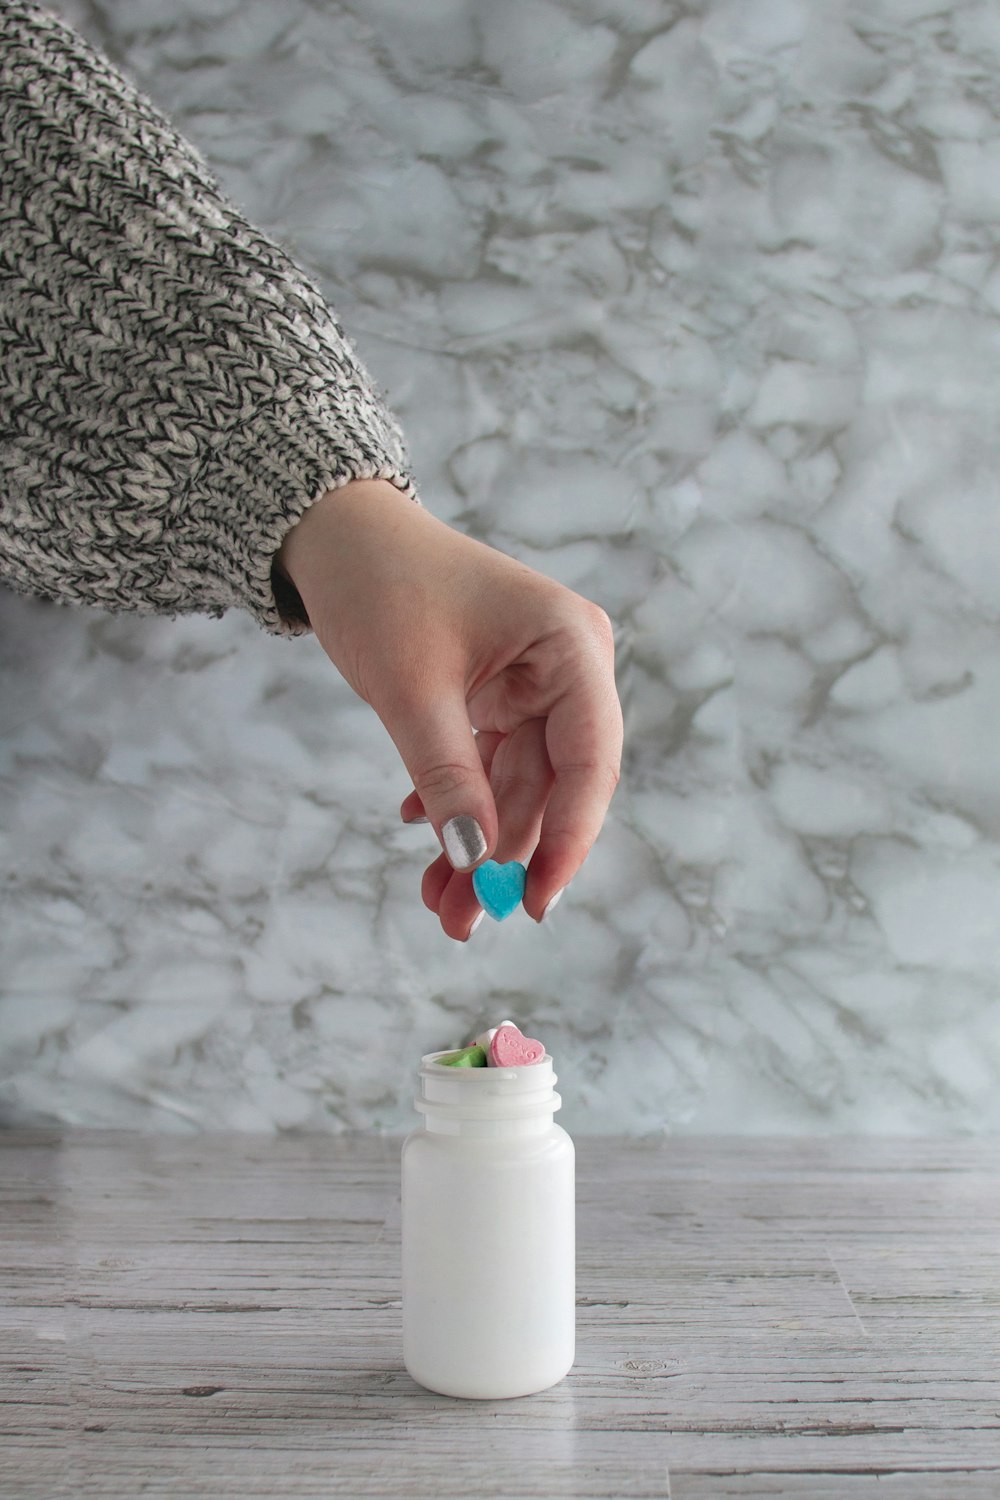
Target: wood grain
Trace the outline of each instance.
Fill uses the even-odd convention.
[[[0,1133],[2,1296],[0,1495],[23,1500],[66,1495],[206,1497],[664,1497],[685,1500],[754,1496],[824,1500],[996,1500],[1000,1493],[1000,1168],[992,1141],[579,1140],[579,1358],[572,1376],[550,1393],[508,1402],[464,1403],[428,1394],[411,1383],[400,1363],[398,1141],[374,1137],[164,1137]]]

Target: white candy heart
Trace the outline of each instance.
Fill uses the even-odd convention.
[[[488,1061],[490,1057],[490,1045],[494,1036],[500,1028],[497,1026],[484,1031],[474,1038],[474,1044],[483,1047],[487,1054]],[[513,1025],[516,1024],[506,1018],[500,1025]]]

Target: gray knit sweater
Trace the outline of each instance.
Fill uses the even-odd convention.
[[[114,610],[220,613],[242,605],[275,634],[306,629],[301,603],[291,587],[272,575],[272,560],[287,530],[322,493],[357,478],[384,477],[416,499],[402,434],[330,308],[294,262],[228,203],[202,160],[143,95],[59,18],[24,0],[0,1],[0,563],[4,580],[22,592]]]

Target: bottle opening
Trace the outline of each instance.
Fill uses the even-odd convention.
[[[553,1088],[557,1081],[551,1056],[547,1052],[539,1062],[521,1066],[502,1068],[452,1068],[440,1066],[435,1059],[448,1054],[446,1050],[423,1056],[419,1072],[420,1091],[413,1104],[418,1112],[473,1120],[526,1118],[552,1114],[561,1107],[561,1098]]]

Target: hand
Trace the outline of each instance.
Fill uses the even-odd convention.
[[[426,815],[446,850],[425,872],[421,894],[449,937],[465,941],[480,909],[472,888],[471,870],[486,857],[529,864],[523,906],[535,920],[575,876],[596,839],[619,777],[623,721],[615,687],[613,633],[605,612],[568,589],[489,547],[455,531],[385,481],[354,481],[319,500],[287,535],[276,563],[297,588],[318,641],[350,685],[379,714],[415,786],[400,808],[405,822]]]

